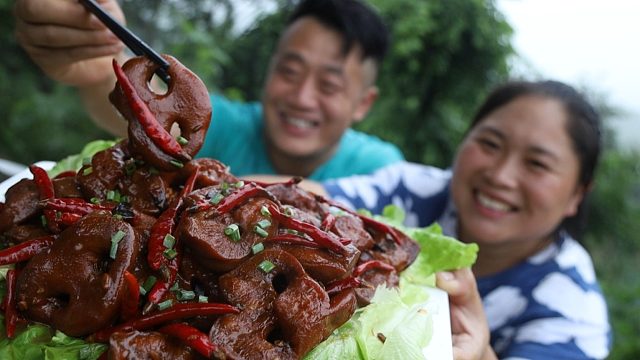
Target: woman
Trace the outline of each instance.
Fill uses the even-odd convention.
[[[455,359],[521,358],[526,359],[586,359],[606,357],[610,348],[610,329],[605,302],[596,280],[590,257],[569,232],[569,224],[581,216],[581,205],[592,184],[594,172],[600,152],[600,135],[598,115],[582,96],[571,87],[557,81],[509,83],[495,90],[481,107],[457,152],[453,169],[447,171],[421,165],[405,163],[389,166],[370,176],[356,176],[323,183],[328,196],[357,208],[366,208],[378,214],[384,205],[392,203],[407,211],[407,226],[426,226],[435,221],[439,222],[445,233],[466,242],[476,242],[480,249],[473,271],[464,270],[439,275],[438,284],[450,294]]]

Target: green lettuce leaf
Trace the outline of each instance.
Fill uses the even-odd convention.
[[[118,141],[115,140],[96,140],[86,144],[80,153],[69,156],[61,160],[50,170],[48,172],[51,177],[54,177],[62,172],[72,170],[76,171],[81,168],[85,159],[89,159],[96,153],[112,146]]]
[[[381,216],[375,216],[375,219],[398,228],[419,243],[421,249],[414,263],[400,275],[400,285],[398,289],[389,289],[383,286],[378,287],[370,305],[357,310],[353,317],[307,355],[304,359],[311,360],[340,359],[364,359],[368,360],[385,359],[417,360],[424,359],[422,349],[428,344],[433,332],[432,321],[428,307],[429,296],[427,288],[435,286],[435,273],[439,271],[457,269],[470,266],[475,262],[478,249],[477,244],[465,244],[451,237],[443,235],[441,227],[435,224],[425,228],[409,228],[402,225],[406,214],[398,206],[386,206]]]
[[[6,339],[4,325],[0,325],[1,334],[0,337],[0,359],[13,360],[93,360],[98,359],[107,348],[107,344],[92,343],[88,343],[83,340],[69,337],[58,331],[54,335],[48,326],[37,324],[33,324],[17,334],[14,339]]]

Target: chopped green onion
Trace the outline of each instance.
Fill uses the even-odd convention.
[[[300,235],[298,236],[302,235],[297,230],[289,229],[285,229],[286,233],[294,235]]]
[[[179,287],[179,285],[177,281],[170,287],[169,291],[176,292],[180,290]]]
[[[159,172],[156,168],[152,167],[150,167],[149,172],[152,175],[158,175],[159,173]]]
[[[126,234],[123,230],[118,230],[111,238],[111,242],[110,257],[115,260],[117,252],[119,242],[123,239]]]
[[[241,180],[233,184],[232,185],[237,188],[242,188],[244,185],[245,184],[244,181]]]
[[[106,199],[109,201],[113,201],[115,197],[115,191],[111,190],[110,189],[107,193]]]
[[[90,166],[87,167],[83,170],[82,175],[86,176],[91,174],[93,171],[92,167]]]
[[[271,222],[267,219],[263,219],[263,220],[258,221],[257,224],[259,227],[265,229],[270,227],[271,226]]]
[[[263,205],[260,210],[260,213],[264,216],[270,216],[271,214],[266,206]]]
[[[176,160],[171,160],[170,163],[176,167],[179,168],[183,168],[184,166],[185,165],[181,162]]]
[[[223,233],[234,241],[238,241],[241,239],[240,230],[237,224],[229,224],[225,229]]]
[[[59,220],[62,218],[62,213],[60,211],[56,211],[55,213],[55,217],[58,221]]]
[[[121,196],[120,198],[120,202],[123,203],[129,203],[130,201],[129,196],[124,195],[126,196]]]
[[[166,234],[163,240],[163,246],[168,249],[169,249],[173,248],[176,242],[176,240],[174,236],[172,234],[168,233],[169,234]]]
[[[253,254],[257,254],[264,250],[264,246],[263,243],[258,243],[252,246],[252,252]]]
[[[257,267],[265,273],[268,273],[274,269],[275,267],[275,266],[272,262],[268,260],[263,260]]]
[[[100,199],[96,197],[92,197],[90,200],[91,203],[96,204],[100,204],[101,202],[101,200]]]
[[[40,219],[43,227],[46,227],[47,225],[47,220],[45,216],[41,214]]]
[[[122,240],[126,234],[124,231],[120,230],[119,230],[112,236],[111,241],[114,242],[118,242]]]
[[[268,236],[268,232],[266,231],[258,225],[257,224],[254,228],[254,232],[260,236],[264,238],[265,238]]]
[[[143,295],[150,291],[155,284],[157,280],[157,279],[154,275],[150,275],[144,282],[142,285],[142,289],[144,290]]]
[[[158,309],[162,311],[163,310],[165,310],[173,306],[173,300],[169,299],[167,300],[162,302],[158,304]]]
[[[208,301],[208,297],[203,295],[199,295],[198,298],[198,302],[201,303],[207,303]]]
[[[185,145],[189,143],[189,141],[185,138],[182,136],[178,136],[177,139],[176,139],[179,144],[184,146]]]
[[[177,294],[177,299],[181,301],[187,300],[191,300],[195,298],[195,294],[196,295],[194,291],[182,290],[180,290]]]
[[[170,249],[166,249],[163,253],[163,256],[169,260],[173,260],[177,255],[177,251],[175,249],[171,248]]]
[[[210,202],[212,204],[217,205],[224,197],[225,196],[218,192],[216,194],[211,197]]]
[[[225,182],[222,182],[220,185],[221,190],[228,190],[229,188],[229,184]]]

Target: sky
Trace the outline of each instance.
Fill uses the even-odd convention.
[[[514,30],[512,43],[519,57],[515,61],[521,68],[525,68],[540,76],[564,81],[576,86],[590,88],[603,95],[613,105],[625,113],[613,123],[618,131],[620,141],[625,145],[640,148],[640,92],[637,88],[640,82],[640,1],[632,0],[497,0],[496,4]]]

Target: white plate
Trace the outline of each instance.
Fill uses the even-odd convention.
[[[452,350],[452,343],[450,325],[448,297],[445,291],[435,288],[428,288],[430,298],[424,307],[432,314],[433,324],[433,333],[432,338],[427,347],[424,348],[423,353],[426,360],[449,360],[453,359]],[[0,202],[5,202],[5,192],[17,182],[24,178],[31,179],[32,175],[29,169],[25,169],[6,180],[0,184]],[[41,161],[34,164],[48,171],[54,166],[56,162],[48,161]]]
[[[433,333],[432,338],[427,347],[424,348],[423,353],[426,360],[449,360],[453,359],[452,348],[452,343],[449,310],[448,296],[443,290],[436,288],[427,288],[430,294],[430,298],[426,307],[431,312],[433,321]]]

